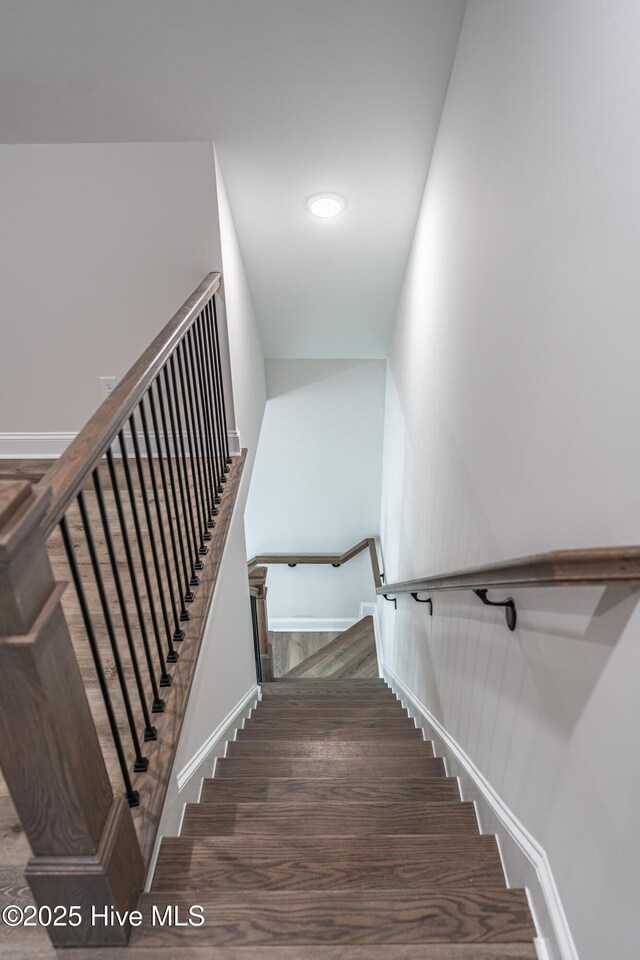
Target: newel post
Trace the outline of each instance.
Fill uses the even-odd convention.
[[[113,794],[60,600],[63,589],[54,579],[40,526],[50,494],[26,482],[0,481],[0,670],[3,680],[0,702],[0,765],[33,853],[25,872],[37,906],[81,907],[82,924],[47,928],[55,946],[126,943],[129,931],[126,926],[91,924],[91,908],[117,908],[120,912],[134,908],[144,881],[144,866],[129,807],[124,798]]]
[[[273,680],[272,664],[268,641],[268,623],[266,601],[267,594],[266,579],[268,571],[266,567],[254,567],[249,573],[250,594],[255,598],[257,635],[263,682]]]

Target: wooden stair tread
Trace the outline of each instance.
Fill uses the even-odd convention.
[[[372,801],[385,802],[428,801],[455,801],[460,799],[458,782],[456,778],[434,777],[379,779],[369,777],[341,779],[330,776],[323,778],[204,779],[200,802],[250,801],[255,802],[303,802],[329,800],[340,801]]]
[[[226,758],[247,757],[270,757],[327,760],[351,759],[360,760],[388,757],[393,759],[403,757],[428,758],[434,755],[432,742],[415,739],[374,741],[368,740],[329,741],[321,740],[291,740],[280,739],[273,741],[258,741],[244,740],[227,742]]]
[[[181,836],[195,837],[213,834],[257,836],[283,834],[335,836],[347,835],[388,834],[478,834],[478,825],[473,804],[460,802],[364,802],[322,801],[302,803],[286,802],[266,805],[259,802],[239,802],[229,803],[200,803],[186,805]]]
[[[426,757],[422,759],[402,756],[395,758],[389,757],[371,758],[361,761],[353,759],[302,760],[295,758],[257,758],[243,757],[230,759],[222,758],[216,761],[215,778],[278,777],[341,777],[368,776],[373,777],[434,776],[445,776],[444,764],[441,758]]]
[[[245,721],[243,730],[266,729],[314,730],[318,732],[318,737],[322,738],[325,732],[337,729],[347,729],[353,731],[355,735],[361,729],[368,732],[416,730],[415,721],[407,715],[369,717],[360,715],[356,709],[351,711],[342,711],[341,715],[307,716],[300,715],[293,717],[288,717],[280,714],[272,715],[253,713],[250,718]]]
[[[130,943],[126,949],[125,960],[181,960],[185,957],[189,960],[537,960],[536,948],[531,943],[468,944],[464,943],[448,944],[370,944],[363,946],[341,944],[337,945],[259,946],[218,946],[181,943],[178,947],[172,943],[155,942],[151,947]],[[121,948],[93,947],[90,952],[90,960],[124,960]],[[58,951],[58,960],[78,960],[78,948]],[[20,957],[11,955],[14,960],[36,960],[36,954],[21,954]],[[47,951],[46,956],[49,960],[52,951]]]
[[[374,739],[422,739],[423,735],[421,730],[415,727],[410,720],[367,720],[361,721],[355,720],[320,720],[313,722],[288,723],[284,722],[248,720],[244,728],[237,731],[237,740],[254,739],[296,739],[301,738],[335,740]]]
[[[162,911],[168,905],[177,906],[185,917],[193,901],[193,895],[173,892],[143,894],[139,904],[144,916],[143,925],[132,932],[131,944],[177,943],[205,943],[209,945],[296,944],[350,943],[355,944],[435,942],[519,942],[531,940],[535,935],[524,890],[489,889],[463,890],[452,888],[434,894],[407,891],[324,892],[288,891],[285,897],[281,892],[221,893],[212,898],[199,896],[206,922],[200,927],[154,926],[151,922],[151,909],[154,904]]]
[[[398,889],[408,885],[412,890],[432,890],[465,884],[498,887],[506,885],[495,837],[481,836],[437,836],[395,836],[341,837],[339,841],[310,837],[261,837],[258,846],[252,837],[165,838],[162,842],[151,890],[218,890],[251,889],[262,890],[285,889],[326,890],[353,889]]]
[[[301,701],[291,701],[287,700],[279,701],[259,701],[257,708],[252,709],[251,718],[257,717],[261,719],[270,718],[293,721],[302,718],[309,718],[322,719],[328,717],[344,718],[357,716],[364,719],[373,718],[398,718],[409,717],[407,712],[398,701],[387,704],[374,705],[364,704],[353,706],[340,701],[324,702],[313,701],[312,703]]]

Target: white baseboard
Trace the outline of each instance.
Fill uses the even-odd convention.
[[[509,886],[526,887],[539,936],[535,942],[539,960],[578,960],[578,955],[545,850],[530,834],[491,786],[462,748],[423,703],[418,700],[392,670],[382,664],[382,674],[430,740],[435,740],[436,753],[444,757],[448,775],[458,777],[463,799],[475,802],[482,833],[496,833]]]
[[[340,632],[348,629],[358,622],[358,618],[316,618],[299,617],[295,618],[269,618],[268,625],[269,630],[275,632]]]
[[[226,742],[234,736],[235,731],[250,712],[255,702],[260,696],[260,687],[255,683],[229,712],[177,774],[172,773],[157,833],[145,883],[145,891],[150,888],[163,836],[179,836],[186,804],[199,801],[202,777],[212,776],[216,757],[223,754],[226,749]]]
[[[0,432],[0,459],[54,459],[59,457],[64,451],[70,442],[77,436],[77,432],[30,432],[26,433],[14,432]],[[241,456],[240,433],[236,430],[228,430],[229,451],[231,456]],[[144,434],[140,431],[138,438],[142,451],[145,450]],[[150,442],[155,456],[155,434],[150,430]],[[128,430],[125,434],[125,441],[129,440],[130,436]],[[120,449],[116,443],[116,456]],[[184,433],[185,439],[188,439],[188,434]]]
[[[0,459],[54,459],[60,456],[68,445],[76,436],[76,432],[17,433],[13,432],[9,433],[0,433]]]
[[[241,715],[249,703],[259,698],[260,688],[256,683],[247,693],[232,709],[207,738],[176,776],[178,790],[181,792],[217,744],[222,740],[228,739],[227,734],[230,728],[235,728]]]

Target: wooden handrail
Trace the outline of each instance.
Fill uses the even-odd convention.
[[[449,590],[562,586],[583,586],[618,583],[632,585],[640,585],[640,546],[562,550],[539,554],[396,583],[389,583],[377,588],[377,594],[388,594],[428,592]]]
[[[347,562],[362,552],[368,549],[371,563],[374,582],[376,588],[382,588],[382,580],[379,568],[375,539],[370,537],[362,540],[340,555],[328,554],[273,554],[257,555],[248,561],[249,570],[258,565],[285,564],[292,566],[300,564],[322,564],[340,566]],[[384,592],[384,589],[377,592]]]
[[[45,537],[50,534],[84,484],[91,471],[110,446],[114,438],[147,390],[157,374],[207,302],[220,287],[221,273],[211,272],[174,315],[101,405],[60,457],[40,481],[40,486],[51,490],[49,506],[43,521],[43,530]]]

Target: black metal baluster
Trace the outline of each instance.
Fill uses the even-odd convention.
[[[177,532],[177,543],[179,547],[182,570],[184,578],[184,593],[181,605],[184,610],[184,603],[193,602],[194,596],[190,589],[189,574],[184,541],[185,537],[185,531],[182,524],[178,501],[171,449],[169,445],[169,435],[160,379],[158,377],[151,386],[149,393],[150,404],[155,432],[158,437],[156,405],[153,395],[153,386],[155,385],[164,441],[164,447],[167,460],[167,469]],[[177,569],[177,557],[175,553],[175,544],[176,538],[173,538],[174,546],[174,556]],[[163,483],[165,487],[165,500],[167,496],[167,488],[166,481],[163,476]],[[189,615],[184,619],[189,619]]]
[[[205,485],[209,515],[208,527],[212,528],[215,524],[212,518],[215,514],[215,495],[211,479],[210,451],[208,441],[208,430],[204,407],[204,396],[202,375],[197,356],[197,344],[195,344],[195,333],[193,325],[186,335],[191,370],[193,378],[193,391],[199,428],[201,460]]]
[[[196,570],[203,570],[203,564],[199,557],[200,551],[193,508],[193,500],[189,482],[185,441],[185,432],[182,423],[180,397],[177,385],[176,364],[173,353],[169,359],[173,391],[173,398],[179,434],[181,454],[181,463],[184,473],[184,479],[186,491],[186,500],[188,504],[192,525],[194,552],[194,566]]]
[[[177,474],[179,483],[180,496],[188,544],[189,558],[191,570],[190,586],[197,586],[200,581],[195,571],[198,567],[202,570],[202,563],[198,560],[196,531],[191,500],[188,494],[188,480],[186,472],[186,465],[181,423],[178,416],[179,432],[176,426],[176,415],[174,411],[174,402],[178,406],[175,396],[172,392],[169,377],[169,370],[166,364],[163,373],[167,403],[172,432]],[[174,378],[174,392],[175,390],[175,376]],[[185,599],[189,599],[188,594]]]
[[[96,467],[93,472],[92,477],[112,573],[131,661],[133,672],[145,725],[144,741],[156,740],[156,729],[152,725],[141,675],[126,603],[109,523],[98,468]]]
[[[218,455],[216,445],[214,421],[210,400],[211,400],[206,365],[206,358],[202,331],[203,313],[201,313],[194,324],[194,338],[197,345],[196,354],[198,365],[201,397],[205,422],[209,465],[209,476],[212,489],[213,509],[214,516],[218,513],[216,504],[220,503],[218,492],[217,467]]]
[[[132,514],[143,574],[157,651],[161,668],[160,687],[170,687],[173,679],[166,669],[166,663],[161,640],[158,620],[146,558],[142,531],[137,506],[137,502],[128,459],[128,455],[122,430],[120,430],[118,437],[126,483]]]
[[[221,353],[216,304],[214,295],[212,299],[215,341],[216,346],[215,355],[217,361],[219,386],[223,425],[223,435],[225,454],[225,472],[228,472],[231,459],[229,452],[228,431],[224,390],[224,383],[222,374]]]
[[[173,645],[171,631],[164,592],[164,587],[155,539],[143,469],[134,416],[133,412],[129,418],[129,422],[138,476],[140,484],[143,507],[148,531],[153,563],[158,590],[162,615],[165,628],[168,652],[166,656],[167,662],[174,663],[178,660],[178,654]]]
[[[203,469],[201,435],[196,399],[196,386],[195,375],[189,363],[189,342],[188,331],[178,348],[179,354],[179,362],[183,364],[185,373],[186,387],[192,428],[193,450],[196,456],[196,464],[202,509],[203,529],[203,541],[211,540],[211,534],[208,528],[213,527],[213,522],[209,500],[209,494],[203,474]]]
[[[164,712],[164,701],[160,696],[154,671],[148,634],[133,558],[119,486],[111,449],[108,449],[106,453],[108,467],[115,500],[116,507],[134,599],[146,661],[153,693],[152,713]]]
[[[217,491],[219,495],[223,492],[222,484],[225,478],[224,470],[225,464],[225,458],[222,417],[219,402],[217,378],[217,367],[215,359],[215,349],[213,337],[213,323],[212,300],[207,303],[207,309],[204,318],[203,330],[207,347],[206,352],[207,360],[210,373],[210,384],[211,400],[215,414],[216,429],[218,441],[219,457],[217,475]]]
[[[141,748],[127,686],[107,597],[101,573],[83,493],[80,491],[77,496],[77,500],[96,584],[113,656],[124,706],[135,754],[134,772],[144,772],[148,766],[148,759],[142,755]]]
[[[152,485],[153,499],[160,538],[162,556],[167,578],[167,584],[175,628],[173,638],[174,642],[183,641],[184,633],[179,625],[183,618],[179,615],[176,600],[176,595],[180,596],[181,608],[183,605],[179,583],[179,570],[176,563],[175,576],[177,580],[177,590],[174,584],[174,573],[172,569],[166,540],[164,519],[162,513],[155,470],[153,452],[151,447],[145,408],[145,397],[143,396],[138,405],[139,412],[141,419],[147,454],[147,463]],[[173,533],[168,509],[167,516],[167,521]],[[189,615],[185,612],[185,619],[189,619]]]
[[[113,706],[104,673],[104,668],[98,645],[83,586],[78,569],[75,553],[69,532],[66,517],[60,520],[60,528],[71,574],[79,604],[86,634],[91,651],[112,737],[125,787],[126,796],[130,806],[137,806],[139,802],[139,794],[133,788],[127,765]]]
[[[186,609],[183,595],[180,589],[180,569],[174,523],[171,513],[171,505],[169,497],[163,454],[159,439],[158,419],[152,393],[152,382],[146,396],[151,413],[153,427],[156,439],[156,444],[160,474],[165,506],[176,579],[177,579],[177,594],[180,604],[179,622],[184,622],[190,620],[190,615]],[[154,491],[156,502],[156,510],[160,524],[161,521],[160,506],[154,476]],[[144,402],[140,403],[146,440],[148,435],[144,415]],[[172,604],[175,612],[175,600],[172,596]],[[163,534],[163,541],[166,539]],[[174,636],[174,640],[178,638]]]
[[[204,544],[204,535],[207,531],[201,509],[201,498],[198,494],[197,470],[195,460],[194,435],[186,393],[186,380],[183,367],[181,345],[178,345],[175,354],[182,399],[182,408],[185,419],[186,431],[185,430],[193,481],[193,491],[200,532],[200,545],[197,550],[200,555],[208,554],[208,549]]]

